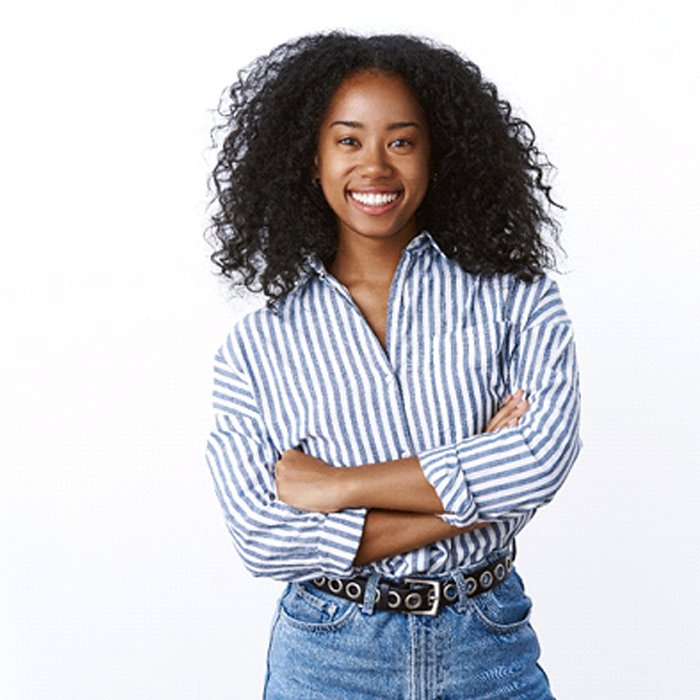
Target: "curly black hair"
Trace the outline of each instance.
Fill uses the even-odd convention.
[[[495,86],[483,78],[479,68],[452,49],[428,39],[402,35],[359,36],[339,31],[309,35],[281,45],[240,71],[234,84],[225,90],[218,108],[223,121],[212,129],[219,152],[210,183],[215,208],[207,234],[216,250],[210,258],[234,286],[266,294],[269,308],[292,288],[307,270],[309,254],[314,253],[328,266],[337,248],[337,222],[320,189],[312,184],[312,169],[320,125],[331,98],[346,77],[361,70],[375,70],[402,77],[416,95],[426,115],[430,130],[433,182],[416,214],[419,227],[428,230],[444,252],[469,272],[486,275],[511,272],[527,282],[556,264],[553,248],[543,234],[548,233],[559,248],[559,224],[551,215],[551,205],[561,208],[552,198],[547,178],[553,166],[535,144],[534,131],[526,121],[515,116],[509,102],[500,98]]]

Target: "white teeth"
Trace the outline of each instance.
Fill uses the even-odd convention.
[[[399,193],[367,193],[351,192],[351,197],[355,200],[365,205],[374,206],[383,206],[395,200],[399,195]]]

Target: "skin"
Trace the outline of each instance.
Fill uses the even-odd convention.
[[[351,469],[335,467],[317,458],[295,449],[290,449],[283,452],[276,465],[276,482],[279,499],[303,510],[329,513],[355,507],[377,508],[433,514],[445,512],[441,502],[432,486],[425,478],[417,457],[413,456],[385,462],[356,466]],[[520,389],[509,397],[487,425],[486,433],[515,426],[529,406]]]
[[[338,221],[338,251],[327,270],[345,285],[383,347],[389,289],[404,247],[419,233],[415,214],[428,189],[430,178],[430,138],[426,118],[416,97],[400,77],[364,71],[348,77],[334,94],[320,127],[313,173]],[[278,499],[303,510],[329,513],[353,507],[369,508],[354,564],[358,565],[411,550],[488,524],[482,523],[457,529],[435,515],[444,512],[440,499],[424,475],[417,456],[341,469],[295,449],[285,450],[274,467]],[[515,426],[529,406],[520,389],[506,400],[487,426],[487,432]],[[356,201],[352,195],[392,195],[392,201],[375,205]]]
[[[315,176],[319,181],[326,200],[338,219],[338,252],[328,270],[346,285],[368,284],[381,287],[390,285],[404,246],[418,233],[415,212],[427,192],[430,176],[430,138],[426,118],[415,96],[400,78],[378,73],[360,72],[343,82],[332,98],[320,128],[315,165]],[[353,200],[351,192],[370,193],[399,193],[398,198],[387,207],[367,207]]]
[[[351,507],[365,507],[370,509],[366,517],[362,538],[353,564],[359,565],[404,552],[481,527],[488,523],[482,523],[460,528],[450,525],[434,514],[445,512],[434,490],[424,476],[417,457],[413,456],[387,462],[358,466],[351,469],[335,467],[319,459],[295,449],[283,451],[276,465],[276,486],[279,499],[303,510],[319,512],[334,512]],[[521,389],[506,399],[503,405],[487,425],[486,433],[515,426],[530,406]]]

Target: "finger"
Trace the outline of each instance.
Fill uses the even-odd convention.
[[[524,414],[529,407],[529,402],[523,399],[520,403],[516,404],[512,402],[497,412],[487,425],[486,431],[489,432],[497,430],[504,427],[512,427],[513,421],[517,422]]]
[[[487,426],[487,431],[494,431],[506,425],[508,421],[512,418],[512,409],[508,408],[509,409],[503,409],[493,416],[489,422]]]
[[[515,413],[508,422],[508,427],[514,427],[518,425],[521,418],[522,418],[529,407],[529,403],[525,401],[519,405]]]
[[[499,430],[504,429],[515,427],[521,416],[517,416],[502,421],[490,427],[486,432],[495,432]]]
[[[501,407],[493,417],[497,419],[512,412],[522,401],[522,395],[520,391],[513,394],[506,399],[501,406]]]
[[[524,398],[524,393],[522,389],[520,389],[515,392],[509,395],[504,401],[501,406],[500,411],[506,411],[511,410],[519,404]]]
[[[502,406],[494,415],[489,423],[489,425],[501,422],[510,415],[517,405],[517,399],[515,393],[506,399]]]

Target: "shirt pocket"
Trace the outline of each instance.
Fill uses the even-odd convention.
[[[508,325],[500,320],[481,323],[464,325],[431,337],[428,343],[431,366],[440,374],[472,380],[476,378],[488,379],[491,374],[500,370],[502,350]]]
[[[483,323],[463,325],[445,331],[428,339],[426,343],[425,370],[421,384],[421,396],[432,417],[432,430],[425,445],[447,444],[483,431],[488,421],[495,412],[499,399],[506,392],[507,378],[504,368],[503,351],[508,323],[490,320]]]

